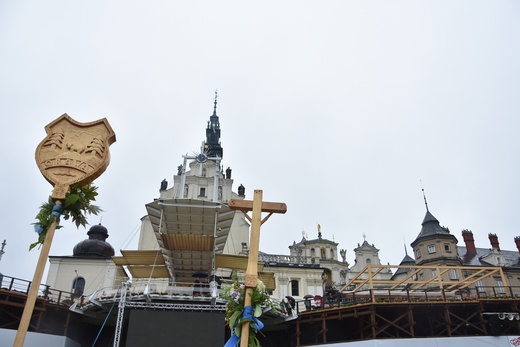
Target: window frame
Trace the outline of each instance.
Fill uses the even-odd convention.
[[[458,278],[457,274],[455,269],[450,269],[449,272],[449,278],[452,280],[457,280]]]
[[[299,282],[301,282],[297,279],[294,279],[290,280],[291,295],[294,296],[299,296]]]

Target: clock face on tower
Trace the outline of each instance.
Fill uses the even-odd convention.
[[[197,155],[196,159],[198,163],[203,163],[207,161],[207,157],[204,153],[200,153],[202,154]]]

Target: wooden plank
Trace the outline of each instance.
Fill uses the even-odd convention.
[[[273,202],[262,202],[261,207],[261,212],[278,213],[285,214],[287,210],[287,207],[285,203]],[[253,211],[253,201],[249,200],[239,200],[233,199],[229,201],[229,205],[230,209],[234,210],[249,211]]]

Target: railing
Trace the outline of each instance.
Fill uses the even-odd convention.
[[[454,291],[449,291],[442,289],[438,291],[401,289],[401,290],[370,289],[353,292],[336,292],[329,295],[309,297],[307,299],[295,300],[293,309],[299,313],[302,312],[344,307],[365,304],[387,304],[392,303],[451,302],[475,301],[484,300],[509,299],[520,300],[520,286],[497,287],[487,286],[486,287],[470,288],[466,288]]]
[[[259,262],[270,263],[294,264],[318,265],[319,265],[320,261],[319,257],[295,256],[283,255],[259,254],[258,260]]]
[[[172,300],[195,301],[209,301],[212,299],[220,300],[221,286],[216,283],[182,283],[172,284],[166,279],[138,279],[133,280],[126,295],[127,300],[144,300],[148,301],[155,300]],[[120,297],[121,286],[112,286],[103,288],[86,297],[79,306],[85,306],[92,303],[97,304],[105,302],[112,302]]]
[[[70,306],[78,296],[73,293],[65,291],[59,290],[54,289],[49,286],[44,284],[39,284],[38,297],[44,300],[49,303],[64,306]],[[0,289],[3,290],[22,294],[27,295],[29,291],[31,285],[31,281],[21,279],[3,275],[0,278]]]

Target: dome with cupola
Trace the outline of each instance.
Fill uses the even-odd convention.
[[[113,248],[106,240],[108,237],[108,231],[105,227],[100,224],[91,227],[87,233],[89,238],[82,241],[75,245],[73,249],[73,257],[85,257],[108,258],[112,257],[115,253]]]

